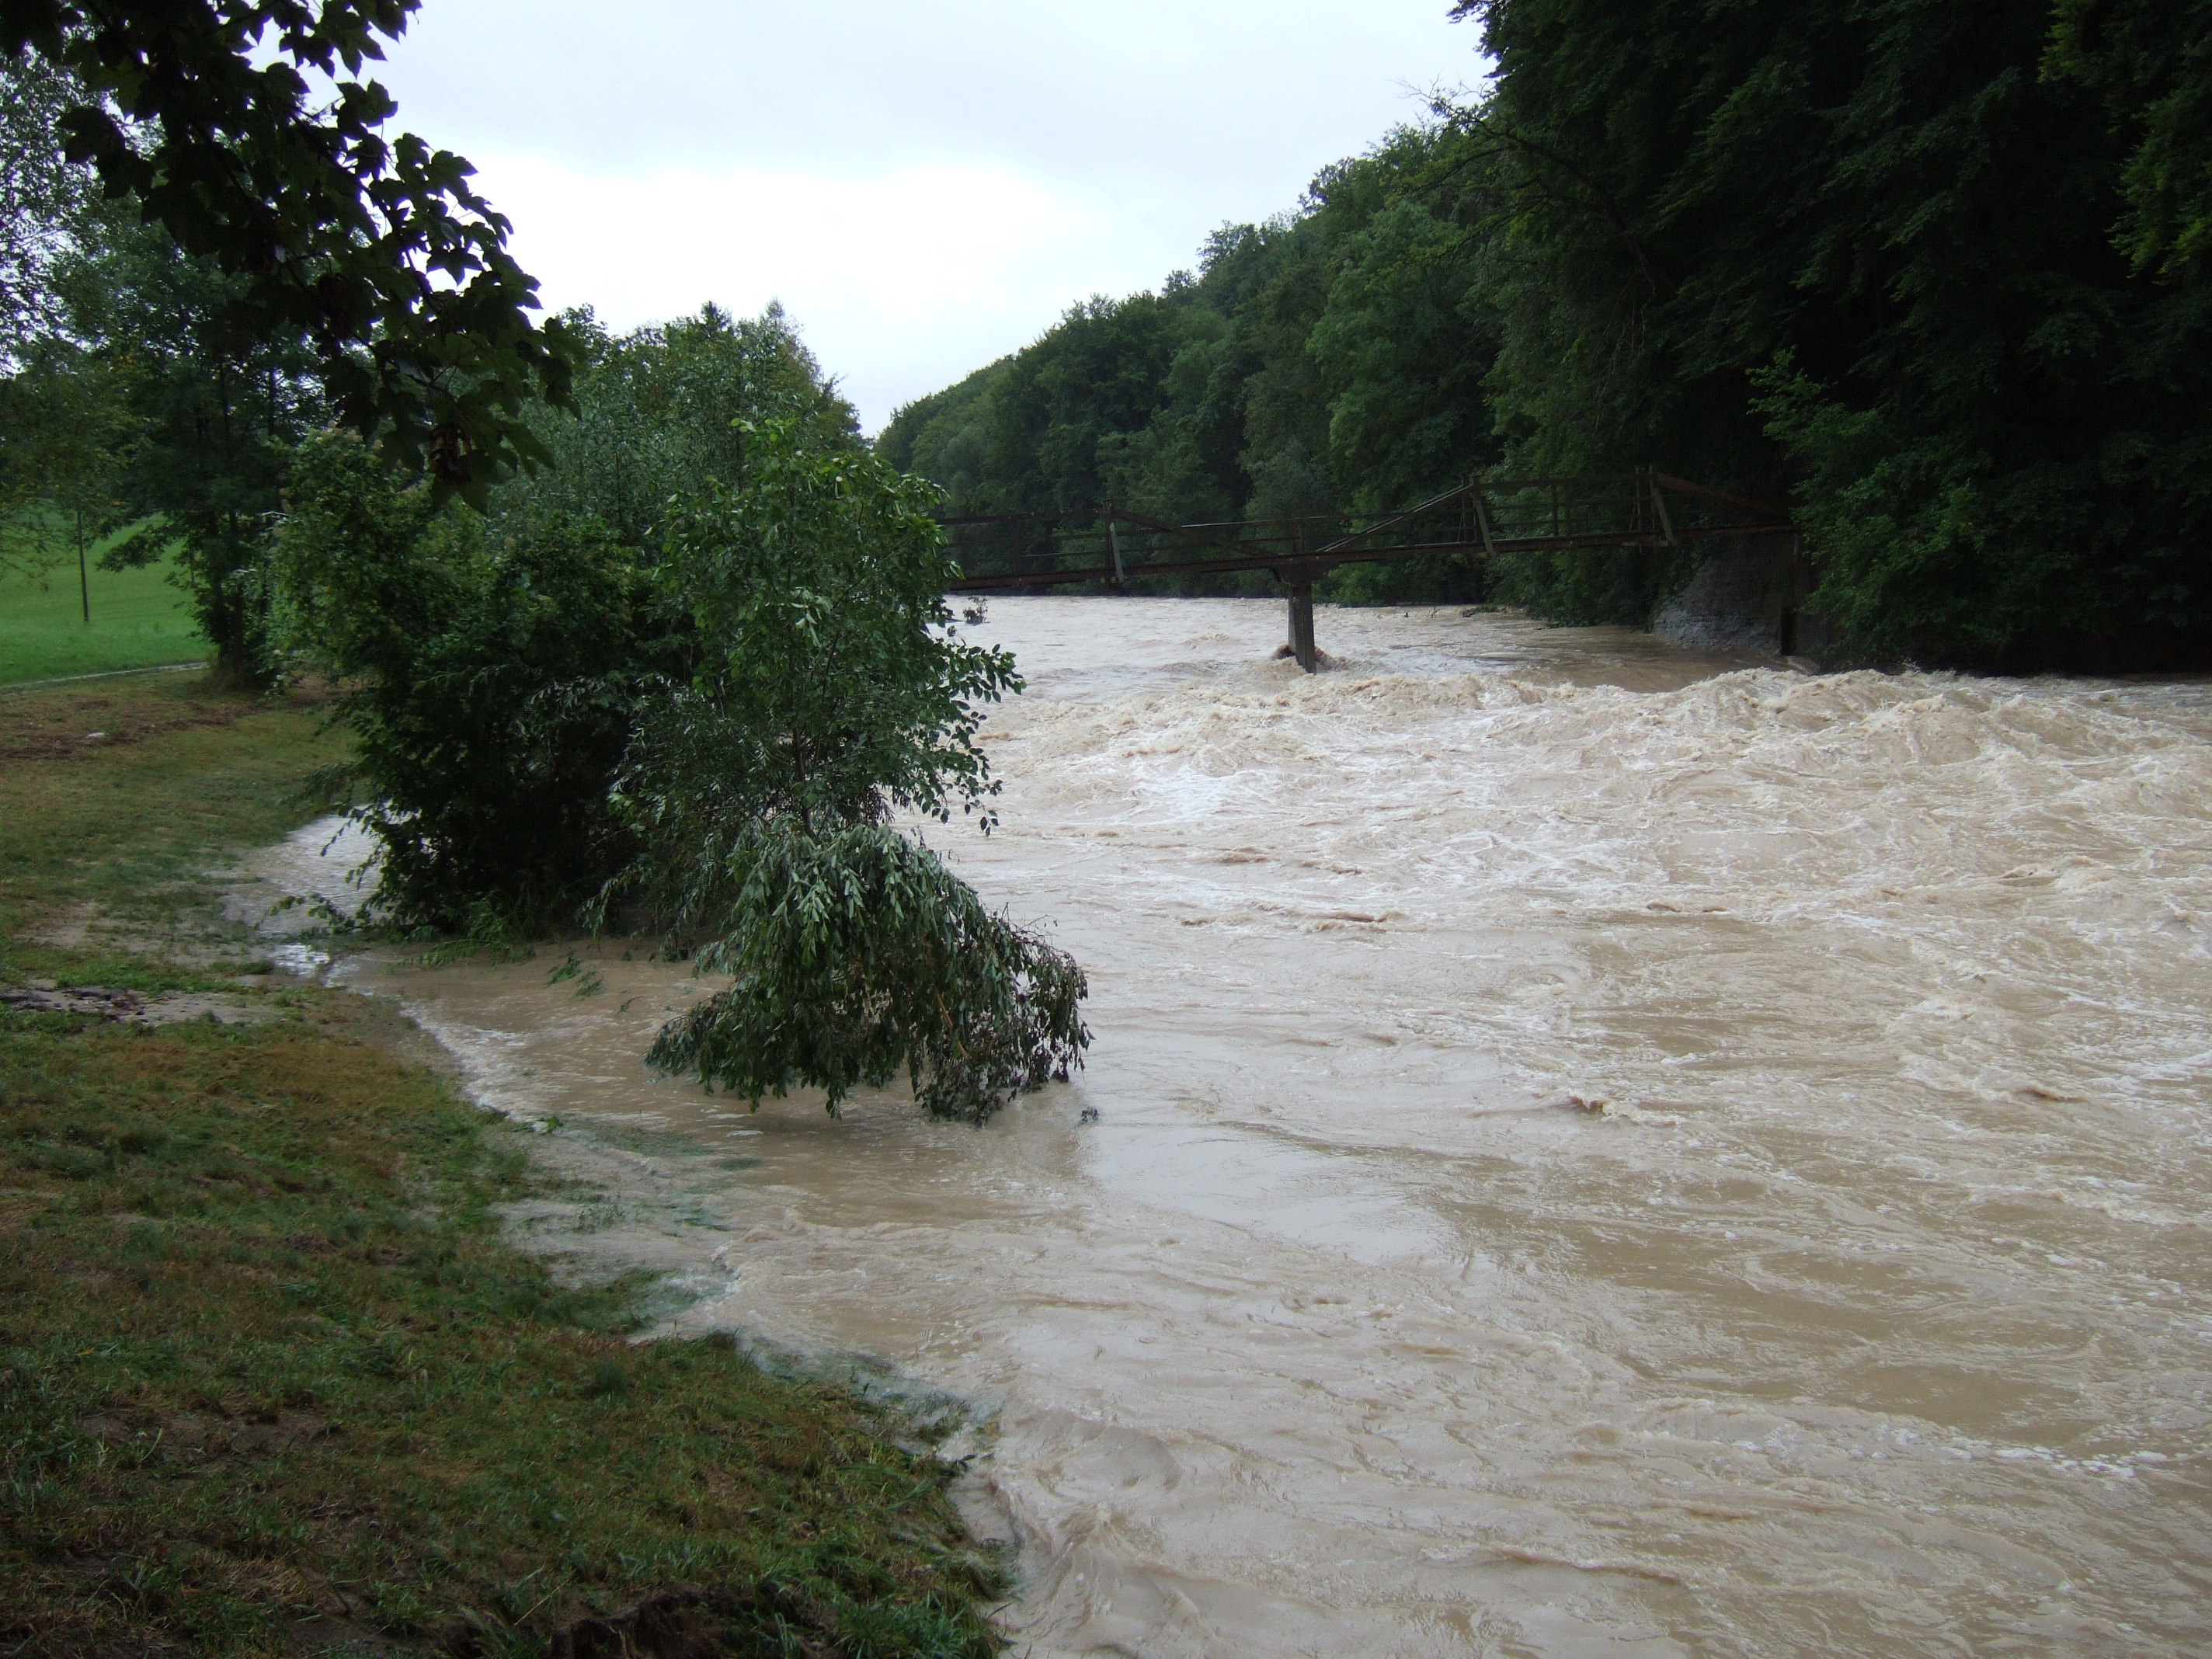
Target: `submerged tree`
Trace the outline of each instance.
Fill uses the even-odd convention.
[[[1086,982],[1073,960],[985,908],[927,848],[890,823],[895,811],[949,820],[956,810],[990,819],[995,787],[976,737],[986,705],[1021,687],[1011,654],[962,642],[941,594],[953,573],[930,512],[936,492],[854,446],[815,443],[788,418],[750,428],[739,478],[695,502],[672,526],[659,580],[696,628],[694,677],[646,703],[617,796],[642,851],[612,890],[637,899],[683,943],[699,939],[698,964],[736,982],[664,1031],[652,1058],[754,1101],[807,1084],[824,1089],[832,1109],[856,1085],[880,1086],[903,1067],[927,1110],[981,1120],[1014,1092],[1066,1074],[1089,1040],[1078,1011]]]
[[[933,1115],[983,1121],[1011,1095],[1067,1078],[1089,1040],[1079,1011],[1087,981],[1073,958],[988,908],[927,847],[887,826],[859,823],[814,836],[786,821],[751,825],[732,837],[710,880],[725,896],[714,914],[721,934],[697,954],[701,971],[732,975],[735,983],[670,1023],[647,1054],[651,1063],[758,1101],[805,1085],[823,1089],[832,1112],[856,1086],[882,1087],[905,1070],[918,1103]]]
[[[989,911],[896,817],[989,818],[994,786],[976,735],[988,704],[1020,687],[1009,655],[964,643],[951,627],[935,489],[870,455],[838,399],[780,318],[740,322],[714,314],[596,344],[579,386],[582,419],[551,428],[548,446],[588,453],[592,463],[505,487],[487,520],[395,480],[355,439],[329,435],[308,444],[294,474],[273,568],[288,648],[341,683],[340,717],[355,734],[354,811],[382,842],[381,913],[409,930],[507,942],[590,921],[653,930],[733,983],[662,1035],[653,1060],[752,1098],[819,1085],[832,1105],[905,1069],[927,1110],[975,1118],[1080,1061],[1085,978],[1070,957]]]

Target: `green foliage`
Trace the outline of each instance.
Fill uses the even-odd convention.
[[[55,264],[70,252],[93,205],[95,185],[90,169],[67,161],[55,139],[56,125],[82,94],[72,78],[44,60],[0,54],[0,365],[13,366],[31,343],[56,333],[62,319],[52,283]]]
[[[740,325],[710,312],[696,322],[597,344],[568,442],[595,465],[501,491],[488,521],[406,489],[349,436],[324,435],[301,452],[273,566],[287,646],[343,686],[337,713],[357,744],[348,776],[384,858],[376,904],[400,924],[510,946],[589,913],[657,930],[738,981],[655,1050],[662,1062],[759,1096],[815,1083],[837,1099],[905,1066],[930,1110],[981,1116],[1080,1054],[1082,975],[1068,959],[994,916],[926,850],[884,827],[892,813],[989,817],[994,784],[976,736],[988,705],[1021,686],[1010,654],[963,641],[942,598],[950,574],[930,485],[900,473],[853,440],[851,417],[777,318]]]
[[[983,814],[995,787],[975,737],[986,706],[1021,686],[1009,653],[963,642],[941,597],[951,569],[929,510],[936,492],[854,446],[823,447],[788,418],[747,427],[743,471],[677,514],[655,577],[695,627],[692,680],[641,697],[617,799],[641,847],[639,861],[610,888],[684,941],[703,939],[701,970],[733,975],[736,983],[671,1026],[653,1049],[653,1061],[758,1099],[805,1083],[824,1088],[832,1109],[857,1085],[883,1085],[903,1066],[924,1108],[941,1115],[986,1116],[1010,1093],[1065,1074],[1088,1039],[1077,1012],[1085,980],[1071,960],[985,908],[929,852],[885,824],[895,810],[949,820],[955,810]]]
[[[1481,387],[1498,349],[1498,325],[1483,287],[1491,193],[1488,168],[1462,134],[1440,126],[1396,131],[1373,153],[1324,172],[1299,215],[1260,226],[1225,226],[1207,240],[1197,274],[1176,273],[1158,293],[1078,306],[1032,346],[896,415],[876,442],[878,454],[940,483],[954,511],[1081,513],[1103,501],[1174,522],[1260,519],[1403,506],[1483,470],[1498,453]],[[1386,599],[1459,590],[1468,574],[1406,566],[1338,574],[1331,589],[1339,599]]]
[[[2136,271],[2177,282],[2203,276],[2212,252],[2212,4],[2206,0],[2058,0],[2042,70],[2046,79],[2074,82],[2097,94],[2126,156],[2123,175],[2124,208],[2112,232]]]
[[[1090,1039],[1079,1013],[1087,981],[1073,959],[986,908],[927,849],[888,827],[859,823],[808,836],[787,821],[751,831],[726,854],[714,879],[732,891],[716,916],[727,931],[698,955],[702,971],[732,974],[735,984],[693,1007],[663,1030],[647,1060],[758,1101],[804,1084],[823,1089],[831,1111],[857,1086],[881,1087],[906,1069],[917,1102],[933,1115],[983,1121],[1012,1094],[1066,1078]]]
[[[947,505],[957,512],[981,512],[994,497],[988,472],[991,409],[988,394],[1012,360],[1009,357],[976,371],[952,386],[900,408],[872,445],[876,454],[899,469],[929,478],[946,492]]]
[[[953,572],[930,511],[937,492],[854,446],[821,447],[790,420],[745,426],[750,452],[735,483],[715,483],[678,512],[655,574],[663,591],[695,627],[698,664],[691,685],[648,720],[634,772],[665,781],[710,780],[712,793],[690,799],[702,832],[714,823],[794,817],[809,830],[846,822],[877,822],[895,807],[946,819],[954,807],[974,811],[995,788],[975,738],[985,705],[1021,688],[1010,653],[964,642],[953,629],[942,592]]]
[[[1492,390],[1516,459],[1541,471],[1613,469],[1638,459],[1770,500],[1796,491],[1820,578],[1812,605],[1860,651],[1981,662],[2156,661],[2197,649],[2212,620],[2212,298],[2190,238],[2204,200],[2202,8],[2086,4],[1705,5],[1666,10],[1562,0],[1474,3],[1500,69],[1493,96],[1457,123],[1498,156],[1515,201],[1495,293],[1507,330]]]
[[[725,1336],[640,1343],[635,1282],[566,1287],[506,1237],[501,1213],[517,1199],[598,1206],[611,1195],[533,1180],[518,1129],[457,1099],[444,1078],[393,1058],[407,1031],[387,1000],[296,988],[242,993],[235,975],[267,969],[219,955],[254,943],[222,918],[223,863],[299,824],[302,781],[330,750],[309,710],[178,674],[21,693],[0,701],[0,976],[250,996],[266,1020],[247,1028],[191,1022],[153,1031],[0,1008],[0,1646],[34,1654],[272,1654],[325,1637],[416,1655],[478,1643],[484,1652],[544,1653],[584,1613],[608,1614],[681,1588],[702,1593],[697,1650],[981,1659],[999,1649],[985,1614],[1006,1586],[1000,1561],[965,1535],[945,1490],[959,1466],[913,1448],[930,1430],[829,1381],[769,1371]],[[58,945],[57,923],[93,909],[127,942]],[[128,742],[64,743],[103,726]]]
[[[343,687],[336,711],[354,739],[354,758],[331,779],[356,791],[355,815],[377,836],[382,854],[377,907],[405,927],[482,931],[488,921],[526,933],[567,921],[628,854],[629,842],[607,805],[607,786],[629,737],[630,687],[651,665],[654,634],[647,584],[635,557],[593,520],[505,513],[492,520],[436,505],[427,486],[395,489],[388,470],[350,434],[328,434],[307,444],[290,478],[291,507],[274,555],[284,641]]]
[[[1407,506],[1474,470],[1471,463],[1492,453],[1483,384],[1493,358],[1496,326],[1482,288],[1470,285],[1469,260],[1479,235],[1414,195],[1394,199],[1344,240],[1329,297],[1306,343],[1330,398],[1328,453],[1353,507],[1375,513]]]
[[[941,482],[969,511],[1060,510],[1103,496],[1163,518],[1259,517],[1400,504],[1474,471],[1543,478],[1656,467],[1770,503],[1796,499],[1819,577],[1811,605],[1844,649],[1988,665],[2154,665],[2212,657],[2212,0],[1891,0],[1636,6],[1626,0],[1464,0],[1498,70],[1488,95],[1321,175],[1296,217],[1217,233],[1197,274],[1117,305],[1094,301],[1024,351],[894,417],[881,451]],[[1492,592],[1555,620],[1646,622],[1693,569],[1690,558],[1584,550],[1501,560]],[[1439,573],[1409,568],[1334,576],[1339,598],[1438,597]]]
[[[64,340],[48,337],[27,345],[14,373],[0,380],[0,575],[37,575],[74,553],[82,565],[92,545],[116,528],[122,515],[125,459],[142,425],[132,406],[132,364],[86,352]]]
[[[1502,555],[1487,571],[1487,592],[1495,602],[1524,607],[1549,623],[1572,627],[1619,623],[1647,628],[1665,602],[1686,585],[1695,569],[1693,556],[1686,553],[1662,554],[1640,549],[1577,548]]]
[[[121,457],[136,426],[127,395],[132,377],[129,363],[93,357],[67,331],[69,307],[58,278],[97,219],[90,169],[69,163],[56,144],[53,125],[80,94],[72,78],[41,60],[0,55],[0,576],[39,574],[112,529],[119,504],[117,484]]]
[[[262,556],[295,447],[327,416],[309,350],[299,339],[263,333],[240,306],[247,280],[223,274],[212,260],[180,254],[164,233],[120,211],[94,221],[55,276],[67,307],[67,338],[45,345],[17,380],[29,383],[46,356],[64,356],[82,418],[71,441],[82,450],[103,442],[101,422],[120,439],[101,452],[96,478],[115,500],[106,518],[140,520],[140,532],[107,554],[115,564],[172,556],[202,631],[216,646],[219,671],[244,684],[267,685],[272,678]]]
[[[468,165],[410,135],[384,137],[392,100],[360,71],[405,24],[411,0],[305,7],[287,0],[205,0],[159,9],[43,3],[8,8],[0,32],[0,349],[14,375],[0,393],[0,524],[40,528],[63,519],[76,543],[119,516],[155,519],[134,556],[155,557],[174,535],[179,568],[223,672],[244,684],[267,684],[266,598],[257,568],[292,446],[332,417],[381,439],[379,452],[402,471],[483,506],[493,485],[550,458],[525,404],[568,399],[576,344],[564,325],[536,325],[534,285],[506,253],[507,224],[467,187]],[[46,510],[15,511],[27,495]]]
[[[73,78],[78,92],[53,124],[70,159],[94,167],[107,195],[130,197],[179,249],[236,282],[226,312],[237,334],[307,351],[338,418],[382,441],[393,460],[479,502],[499,480],[544,458],[522,408],[533,397],[567,401],[574,347],[561,325],[535,324],[536,284],[505,250],[508,223],[469,187],[469,163],[411,135],[385,136],[396,106],[384,88],[360,74],[404,27],[417,0],[193,0],[158,7],[21,0],[0,12],[0,53],[34,56]]]
[[[570,313],[563,322],[580,347],[574,415],[539,404],[530,414],[552,465],[537,475],[509,483],[495,499],[495,511],[513,511],[524,503],[539,517],[560,514],[597,519],[622,544],[645,550],[658,547],[672,502],[696,493],[709,480],[734,478],[741,466],[745,439],[736,423],[775,415],[797,421],[817,442],[850,444],[856,418],[774,305],[759,319],[734,319],[710,304],[696,316],[613,337],[587,311]]]
[[[778,318],[734,321],[710,309],[698,318],[611,339],[585,316],[573,328],[590,345],[574,416],[541,410],[546,444],[565,464],[495,492],[488,519],[440,501],[430,488],[406,488],[358,442],[325,435],[301,450],[270,568],[280,599],[279,640],[289,661],[332,676],[343,688],[337,716],[356,738],[356,757],[343,782],[383,848],[382,914],[402,927],[517,940],[575,922],[580,908],[635,855],[635,842],[612,807],[610,792],[651,688],[685,685],[694,666],[690,599],[659,576],[672,497],[739,473],[744,452],[735,422],[781,410],[810,432],[849,431],[852,416]]]

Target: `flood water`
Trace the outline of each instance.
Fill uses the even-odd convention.
[[[1275,660],[1284,616],[1273,602],[995,599],[979,632],[1016,649],[1030,690],[989,723],[1003,826],[928,836],[993,902],[1050,930],[1091,974],[1090,1067],[979,1129],[925,1121],[902,1099],[772,1103],[757,1115],[639,1069],[650,1030],[695,988],[682,968],[606,958],[599,996],[546,985],[546,963],[404,973],[357,961],[354,982],[402,994],[495,1105],[625,1141],[692,1196],[660,1248],[699,1297],[675,1322],[866,1356],[997,1414],[981,1470],[1018,1523],[1025,1588],[1008,1626],[1042,1656],[2198,1655],[2212,1650],[2211,1281],[2212,1077],[2212,688],[1797,672],[1695,656],[1650,637],[1442,611],[1322,611],[1324,674]]]

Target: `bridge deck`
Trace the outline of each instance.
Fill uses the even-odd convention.
[[[1170,525],[1109,503],[1072,514],[951,516],[941,520],[962,575],[947,591],[974,593],[1090,583],[1123,592],[1131,580],[1259,570],[1270,573],[1289,590],[1289,650],[1310,673],[1318,665],[1312,610],[1313,583],[1325,571],[1345,564],[1439,556],[1479,561],[1505,554],[1601,546],[1671,550],[1691,540],[1796,533],[1785,513],[1647,468],[1626,475],[1568,479],[1470,482],[1399,513],[1363,515],[1342,514],[1263,521]]]
[[[1296,587],[1341,564],[1443,556],[1480,560],[1504,554],[1600,546],[1670,550],[1689,540],[1795,533],[1786,514],[1769,507],[1645,469],[1619,477],[1533,481],[1474,481],[1396,514],[1335,514],[1285,520],[1170,525],[1111,504],[1070,514],[947,516],[942,521],[962,574],[948,591],[977,592],[1090,583],[1117,589],[1141,579],[1264,570]]]

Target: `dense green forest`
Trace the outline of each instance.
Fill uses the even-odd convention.
[[[1071,511],[1102,500],[1182,521],[1390,507],[1474,475],[1554,476],[1651,466],[1794,507],[1815,557],[1817,611],[1844,651],[1993,666],[2160,665],[2212,657],[2212,4],[2206,0],[1817,0],[1813,3],[1634,5],[1586,0],[1469,0],[1498,72],[1480,99],[1451,103],[1319,176],[1297,209],[1263,225],[1225,226],[1157,292],[1078,305],[1034,344],[900,410],[877,440],[879,454],[939,482],[959,511]],[[1559,621],[1647,621],[1690,567],[1638,554],[1585,551],[1499,562],[1493,591]],[[1349,568],[1332,579],[1344,599],[1443,597],[1451,572],[1412,565]]]
[[[1079,305],[1035,344],[899,411],[877,439],[878,453],[944,486],[954,512],[1070,512],[1104,500],[1161,519],[1197,522],[1396,507],[1497,463],[1502,453],[1483,391],[1501,344],[1498,317],[1481,270],[1490,258],[1482,231],[1492,210],[1497,167],[1462,132],[1443,125],[1397,133],[1371,155],[1332,167],[1316,180],[1303,212],[1261,225],[1224,226],[1208,239],[1196,271],[1175,273],[1158,293]],[[1332,580],[1346,596],[1445,596],[1469,580],[1464,569],[1435,565],[1348,568]]]

